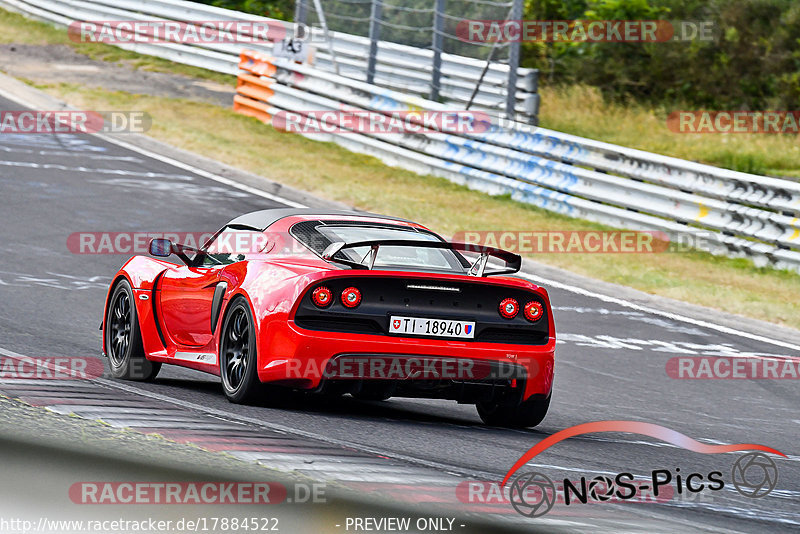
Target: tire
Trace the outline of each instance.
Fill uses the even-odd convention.
[[[238,296],[233,300],[226,313],[220,332],[220,372],[224,394],[232,403],[243,404],[250,403],[257,399],[264,388],[257,375],[257,343],[252,312],[247,301],[244,297]]]
[[[486,425],[493,426],[516,428],[527,428],[534,427],[541,423],[547,414],[551,396],[534,395],[527,400],[517,404],[505,404],[494,402],[479,402],[476,406],[479,416]]]
[[[105,331],[105,350],[108,357],[111,373],[114,378],[139,381],[149,381],[155,378],[161,367],[161,363],[149,361],[145,356],[143,347],[140,327],[133,294],[130,283],[124,279],[117,283],[112,292],[104,323]]]

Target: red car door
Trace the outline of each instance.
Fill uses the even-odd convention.
[[[163,324],[170,337],[176,342],[186,346],[199,347],[207,345],[211,340],[213,333],[211,329],[211,313],[213,296],[220,272],[219,266],[215,267],[184,267],[166,272],[159,284],[160,294],[160,313]]]

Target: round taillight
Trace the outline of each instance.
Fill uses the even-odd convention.
[[[538,321],[543,315],[543,307],[539,302],[535,301],[531,301],[526,304],[524,310],[524,314],[527,319],[532,322]]]
[[[499,312],[501,316],[508,319],[512,319],[518,314],[519,310],[519,304],[515,299],[511,298],[506,298],[500,302],[499,308]]]
[[[319,307],[323,308],[329,306],[333,299],[332,293],[329,288],[324,286],[320,286],[313,290],[311,298],[314,304]]]
[[[347,287],[342,293],[341,299],[344,306],[351,308],[358,306],[361,300],[361,293],[357,288],[353,287]]]

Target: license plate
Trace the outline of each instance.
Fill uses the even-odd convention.
[[[389,332],[395,334],[429,336],[463,338],[470,339],[474,338],[475,326],[474,322],[453,320],[397,316],[390,316]]]

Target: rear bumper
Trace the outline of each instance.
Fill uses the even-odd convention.
[[[392,380],[401,382],[438,379],[474,383],[507,379],[515,387],[524,388],[521,394],[523,400],[533,395],[549,395],[552,388],[555,341],[552,337],[546,345],[523,345],[473,342],[317,331],[300,328],[292,321],[280,324],[272,323],[261,335],[258,354],[258,377],[263,382],[279,382],[305,389],[316,389],[327,380]]]

